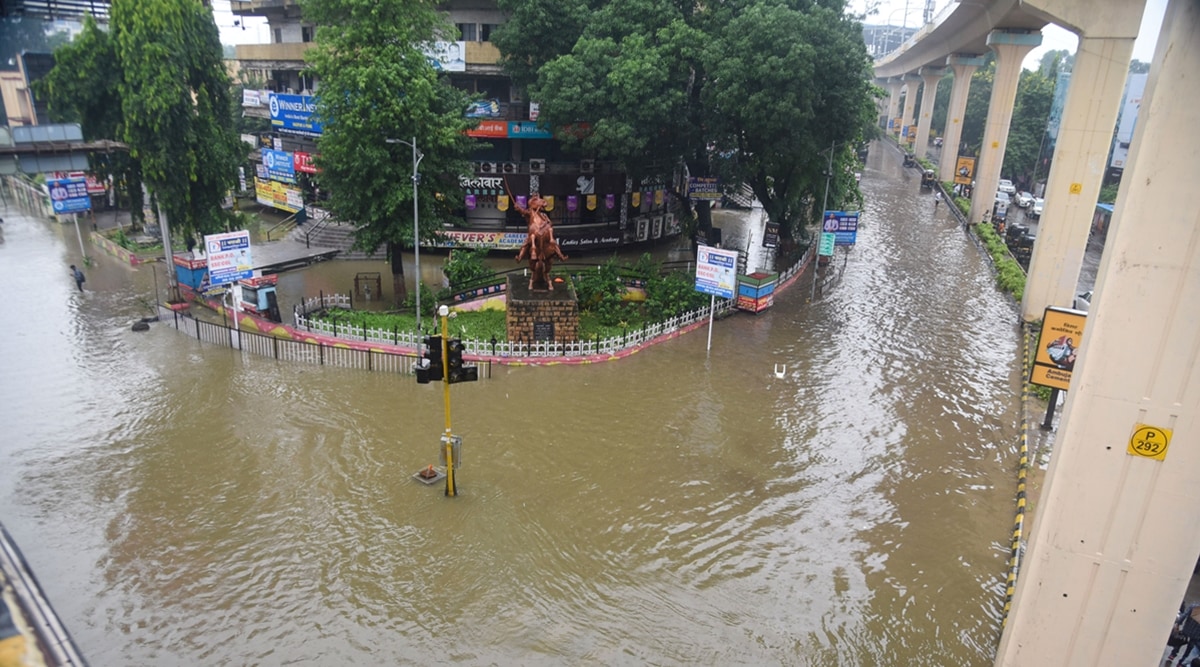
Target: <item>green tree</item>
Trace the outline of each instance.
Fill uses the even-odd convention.
[[[399,250],[413,245],[412,147],[388,139],[411,142],[414,137],[421,154],[418,202],[421,239],[428,239],[445,225],[457,222],[455,214],[464,195],[458,176],[467,173],[469,153],[475,142],[464,133],[475,123],[464,116],[471,99],[439,76],[421,47],[437,38],[446,39],[454,30],[430,3],[416,0],[305,0],[302,5],[305,19],[318,24],[317,46],[308,52],[309,62],[321,85],[316,106],[324,128],[318,143],[317,165],[322,171],[322,183],[330,194],[328,205],[333,215],[355,225],[355,246],[370,253],[385,245],[390,256],[397,303],[408,297]]]
[[[1019,181],[1027,181],[1031,178],[1041,154],[1054,95],[1055,81],[1036,71],[1024,70],[1021,74],[1007,140],[1002,171],[1004,175]]]
[[[874,120],[869,62],[859,23],[844,14],[841,0],[786,3],[752,0],[723,4],[674,3],[667,0],[618,0],[569,3],[562,16],[554,15],[558,4],[543,0],[499,0],[511,17],[495,37],[515,82],[528,85],[530,99],[540,102],[543,122],[557,128],[586,122],[587,133],[561,133],[560,138],[581,152],[619,161],[636,181],[647,175],[667,181],[681,161],[692,176],[720,174],[727,183],[748,183],[787,237],[803,233],[805,216],[818,214],[812,203],[825,186],[828,155],[820,152],[836,144],[838,173],[850,147]],[[708,206],[702,202],[694,212],[701,231],[709,227]],[[841,178],[832,187],[846,187]]]
[[[246,152],[231,121],[231,83],[222,61],[222,50],[211,8],[192,0],[159,0],[149,3],[138,0],[114,0],[111,9],[111,27],[123,121],[123,137],[133,158],[139,161],[144,178],[172,226],[186,234],[203,234],[223,230],[225,223],[220,204],[236,180],[236,167]]]
[[[115,44],[110,35],[97,24],[91,16],[86,16],[82,31],[73,41],[60,47],[54,52],[55,66],[46,76],[34,83],[35,94],[46,100],[51,120],[62,123],[79,122],[85,140],[92,141],[104,139],[117,140],[124,136],[124,122],[120,89],[121,71],[111,65],[116,61]],[[131,212],[135,220],[142,220],[142,193],[140,164],[124,151],[106,154],[93,154],[89,156],[90,169],[102,179],[112,176],[129,198]]]

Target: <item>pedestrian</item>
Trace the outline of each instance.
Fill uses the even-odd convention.
[[[942,195],[940,191],[935,191],[935,211],[940,204],[942,200]]]
[[[186,241],[186,248],[189,254],[189,259],[195,259],[195,250],[197,243],[194,235],[188,233]]]
[[[80,292],[83,292],[83,284],[86,280],[86,279],[82,271],[74,265],[70,265],[70,270]]]

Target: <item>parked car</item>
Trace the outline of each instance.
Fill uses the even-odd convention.
[[[1093,293],[1091,290],[1077,295],[1074,299],[1073,306],[1074,309],[1086,312],[1090,310],[1090,302],[1092,299]]]
[[[1042,215],[1044,202],[1044,198],[1035,198],[1031,207],[1032,218],[1038,218]]]
[[[1011,180],[1005,179],[999,179],[998,191],[1011,195],[1016,193],[1016,189]]]
[[[1017,192],[1014,198],[1017,205],[1022,208],[1027,208],[1033,204],[1034,196],[1029,192],[1027,191]]]

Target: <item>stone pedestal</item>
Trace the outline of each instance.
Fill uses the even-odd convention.
[[[545,342],[568,343],[578,341],[579,315],[577,297],[572,283],[568,280],[554,284],[554,290],[530,290],[528,276],[508,277],[506,323],[508,341],[529,344]]]

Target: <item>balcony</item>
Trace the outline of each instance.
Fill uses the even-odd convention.
[[[231,0],[230,4],[232,13],[236,15],[247,16],[245,15],[253,16],[264,10],[271,9],[277,9],[292,6],[298,6],[298,0]]]
[[[296,61],[301,64],[304,59],[304,53],[311,48],[315,47],[315,42],[296,42],[292,43],[258,44],[242,45],[236,46],[236,58],[241,61]]]

